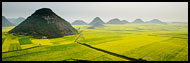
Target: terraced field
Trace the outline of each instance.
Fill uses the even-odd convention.
[[[82,35],[78,41],[80,43],[84,43],[96,48],[104,50],[124,56],[137,59],[141,59],[149,61],[188,61],[188,24],[170,24],[166,25],[158,24],[138,24],[116,25],[107,25],[107,24],[103,27],[98,27],[94,29],[85,29],[89,27],[89,25],[76,25],[74,26],[77,30],[80,26],[80,30],[84,30],[83,31]],[[32,38],[28,36],[19,35],[15,36],[8,34],[7,35],[7,31],[15,27],[3,27],[2,32],[2,60],[5,61],[130,61],[125,59],[112,55],[106,53],[83,45],[78,44],[74,42],[78,35],[72,35],[58,38],[48,39],[38,39]]]

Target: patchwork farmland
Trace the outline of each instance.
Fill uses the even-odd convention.
[[[89,47],[73,42],[78,38],[79,34],[66,36],[60,38],[44,39],[39,39],[28,36],[20,35],[16,35],[16,36],[6,33],[13,28],[14,28],[14,26],[10,27],[3,27],[2,30],[2,61],[131,61],[129,58],[129,60],[119,57],[106,53],[104,51],[125,57],[133,58],[138,60],[140,59],[148,61],[188,61],[188,24],[167,24],[169,25],[161,24],[135,24],[119,25],[115,25],[107,24],[103,26],[105,27],[97,27],[94,29],[86,29],[91,26],[89,25],[73,25],[76,29],[80,28],[81,29],[77,31],[83,31],[81,36],[78,40],[79,43],[84,43],[91,47]],[[96,48],[97,49],[93,49],[92,47]]]

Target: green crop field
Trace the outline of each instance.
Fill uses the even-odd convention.
[[[32,42],[28,39],[30,38],[21,38],[23,39],[19,39],[20,45],[28,44],[32,44]]]
[[[166,24],[168,25],[162,24],[133,24],[119,25],[115,25],[105,24],[104,27],[97,27],[94,29],[87,29],[90,25],[72,25],[78,30],[80,26],[80,31],[83,31],[81,36],[78,41],[80,43],[84,43],[89,45],[91,46],[85,46],[74,42],[80,34],[74,35],[72,35],[58,38],[46,39],[41,39],[31,38],[30,36],[18,35],[14,36],[7,33],[10,30],[15,27],[3,27],[2,30],[2,61],[131,61],[120,57],[109,54],[107,54],[111,52],[113,55],[113,53],[127,57],[138,59],[142,59],[148,61],[188,61],[188,24]],[[108,53],[104,53],[106,52],[104,51],[108,51]]]

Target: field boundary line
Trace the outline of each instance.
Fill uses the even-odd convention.
[[[82,32],[81,30],[80,34],[75,41],[77,43],[84,46],[94,49],[98,51],[100,51],[114,56],[128,60],[133,61],[147,61],[140,58],[141,59],[138,59],[127,57],[126,56],[115,53],[101,49],[97,48],[85,43],[81,43],[77,42],[80,37],[81,37],[82,33]]]
[[[109,54],[114,56],[128,60],[133,61],[146,61],[146,60],[139,58],[141,59],[138,59],[127,57],[126,56],[115,53],[101,49],[97,48],[87,44],[83,43],[81,43],[77,42],[77,43],[85,46],[96,50],[99,51]]]
[[[3,53],[7,53],[11,52],[20,51],[26,50],[34,48],[40,47],[42,46],[33,46],[35,47],[25,48],[27,49],[22,49],[10,51],[2,52]]]

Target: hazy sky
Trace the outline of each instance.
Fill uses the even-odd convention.
[[[115,18],[119,18],[121,20],[126,20],[130,22],[134,21],[135,19],[139,18],[145,21],[148,21],[154,19],[160,19],[161,21],[168,22],[179,21],[184,22],[188,22],[188,2],[2,2],[2,15],[8,18],[15,18],[22,17],[26,18],[36,11],[35,10],[42,8],[50,8],[58,15],[64,19],[70,22],[72,22],[75,20],[83,20],[88,23],[92,21],[94,18],[98,16],[99,17],[105,22],[107,22],[111,19]]]

